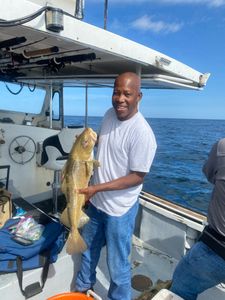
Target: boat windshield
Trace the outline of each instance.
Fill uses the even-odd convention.
[[[37,88],[33,86],[29,87],[30,86],[21,86],[17,84],[10,83],[0,82],[1,96],[0,95],[1,101],[1,110],[19,112],[23,112],[35,114],[40,114],[41,111],[44,103],[46,91],[42,89]]]

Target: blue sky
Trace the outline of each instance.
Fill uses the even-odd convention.
[[[170,56],[186,64],[203,73],[207,72],[211,73],[208,83],[203,91],[177,91],[143,90],[144,95],[140,108],[146,117],[190,118],[211,119],[225,119],[225,0],[108,0],[108,16],[107,29],[110,31],[145,45]],[[87,0],[85,3],[85,16],[84,21],[103,28],[104,22],[104,0]],[[90,100],[98,99],[100,104],[97,111],[90,104],[89,115],[102,115],[107,107],[111,106],[111,91],[104,90],[97,94],[96,91],[90,91]]]

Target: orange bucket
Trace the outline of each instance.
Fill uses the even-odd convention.
[[[93,298],[84,294],[75,292],[67,292],[69,293],[64,293],[53,296],[49,298],[46,299],[48,300],[92,300]]]

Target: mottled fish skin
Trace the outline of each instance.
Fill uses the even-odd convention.
[[[82,209],[85,203],[85,195],[81,194],[78,194],[77,190],[83,188],[87,187],[95,165],[99,165],[97,161],[93,160],[93,149],[97,139],[97,134],[90,128],[86,128],[77,138],[70,152],[69,157],[62,171],[62,180],[61,189],[65,196],[67,201],[67,205],[60,218],[61,222],[67,226],[70,227],[70,231],[67,242],[67,247],[66,249],[68,254],[79,253],[83,252],[87,249],[87,245],[79,233],[78,228],[85,224],[89,220],[87,215],[83,211]]]

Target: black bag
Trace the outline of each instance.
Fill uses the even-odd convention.
[[[16,272],[18,279],[21,291],[25,298],[27,299],[41,292],[44,286],[48,273],[50,263],[53,263],[57,260],[58,254],[62,249],[65,243],[66,237],[66,230],[64,226],[58,222],[50,219],[50,220],[45,226],[44,230],[40,239],[29,245],[24,245],[20,244],[14,240],[9,228],[17,222],[13,219],[11,219],[6,222],[4,227],[0,231],[0,273],[5,273]],[[22,283],[23,279],[23,270],[30,270],[42,267],[41,284],[38,281],[32,284],[23,289]]]
[[[199,242],[200,241],[204,242],[207,246],[224,259],[225,259],[225,237],[220,234],[211,227],[208,224],[204,229],[199,238]]]

